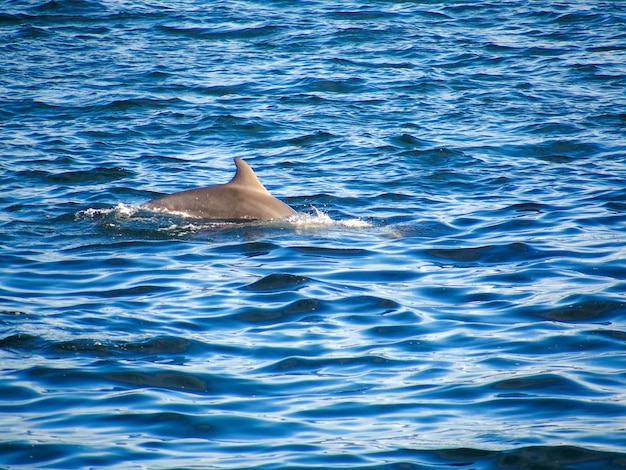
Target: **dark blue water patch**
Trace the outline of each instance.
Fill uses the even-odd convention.
[[[98,11],[102,5],[97,3],[94,5],[85,5],[84,2],[72,0],[49,0],[51,1],[44,2],[34,7],[33,10],[37,12],[50,13],[50,12],[57,13],[67,12],[72,14],[83,13],[91,11]]]
[[[448,260],[454,263],[458,266],[469,266],[495,264],[518,263],[525,263],[546,258],[551,258],[561,256],[571,255],[571,252],[544,252],[525,243],[513,243],[505,245],[488,245],[479,247],[465,248],[435,248],[426,250],[426,254],[432,257],[433,260],[442,259]]]
[[[347,272],[331,272],[327,278],[337,282],[350,283],[356,283],[367,280],[371,282],[393,283],[395,282],[406,283],[419,280],[421,276],[420,274],[409,269],[398,269],[400,270],[391,269],[379,270],[374,268],[370,269],[355,270]]]
[[[149,389],[171,390],[194,394],[207,395],[218,395],[224,393],[229,388],[234,397],[239,393],[246,395],[250,389],[262,390],[262,386],[255,382],[242,380],[235,383],[225,376],[203,373],[190,373],[145,366],[127,367],[107,361],[101,363],[104,369],[100,372],[77,369],[46,367],[36,367],[23,371],[24,380],[35,380],[58,389],[78,389],[82,387],[89,387],[94,384],[107,388],[114,387],[126,390]],[[66,398],[48,398],[49,406],[64,408],[69,404]]]
[[[136,343],[123,341],[107,341],[88,339],[79,339],[50,343],[50,353],[62,355],[91,356],[105,358],[111,356],[127,358],[139,358],[153,362],[158,362],[171,356],[178,356],[187,354],[194,355],[203,346],[199,343],[185,338],[161,336]]]
[[[26,441],[18,441],[16,442],[6,442],[0,445],[5,463],[9,465],[38,465],[63,462],[68,455],[70,455],[76,451],[76,446],[68,444],[43,444],[35,446]]]
[[[360,356],[358,357],[313,358],[305,357],[288,357],[257,372],[265,373],[298,374],[342,374],[353,374],[359,371],[373,366],[377,368],[384,367],[388,364],[391,368],[394,361],[380,356]],[[334,365],[337,365],[336,372]]]
[[[589,333],[618,342],[619,344],[623,344],[626,339],[626,331],[607,329],[602,329],[600,330],[596,330]]]
[[[393,68],[404,69],[411,69],[415,68],[415,65],[409,62],[393,62],[365,61],[351,60],[343,58],[333,58],[332,61],[337,64],[349,67],[364,68],[374,68],[378,69],[383,68],[388,68],[395,69]]]
[[[327,304],[317,299],[298,299],[298,300],[278,308],[269,310],[267,309],[246,309],[233,315],[238,321],[255,324],[273,324],[285,322],[300,321],[305,321],[313,315],[318,316],[330,311]]]
[[[598,357],[598,362],[603,362],[617,368],[624,362],[619,357],[612,354],[615,342],[610,340],[610,334],[619,340],[620,332],[601,333],[590,330],[574,334],[565,335],[560,332],[544,328],[534,327],[534,332],[537,336],[536,340],[524,343],[516,341],[509,344],[507,348],[510,353],[517,355],[524,355],[530,357],[535,353],[547,357],[557,357],[565,355],[577,356],[579,361],[592,362]],[[596,385],[607,380],[615,387],[615,382],[608,378],[599,380]],[[520,327],[521,330],[529,331],[529,326]],[[591,379],[587,378],[591,383],[595,382],[597,378]],[[593,351],[593,359],[589,357]],[[610,390],[610,387],[603,390]],[[586,393],[581,391],[582,395]]]
[[[504,451],[493,451],[469,448],[449,449],[438,449],[426,451],[422,451],[411,449],[402,449],[384,456],[396,462],[405,462],[409,469],[449,467],[460,467],[494,469],[507,468],[523,470],[544,468],[557,470],[570,468],[581,469],[589,469],[599,465],[611,469],[624,468],[623,456],[618,453],[606,452],[574,446],[533,446]],[[395,468],[389,464],[389,468]]]
[[[541,375],[532,377],[509,379],[497,382],[492,385],[493,389],[499,393],[502,391],[502,396],[506,395],[509,391],[513,391],[516,396],[526,395],[527,396],[533,396],[546,394],[553,395],[562,395],[569,396],[572,389],[577,389],[580,396],[599,396],[603,394],[589,389],[581,391],[580,383],[557,375]]]
[[[245,289],[258,292],[282,292],[288,290],[296,290],[301,286],[311,280],[306,277],[297,275],[273,273],[246,286]]]
[[[626,310],[626,302],[609,298],[605,298],[596,296],[574,295],[562,299],[560,306],[546,307],[531,309],[527,312],[542,318],[549,320],[567,322],[597,322],[606,324],[620,317]]]
[[[459,231],[443,222],[428,220],[421,220],[414,223],[408,223],[409,221],[413,222],[415,219],[414,215],[405,215],[384,219],[388,226],[389,237],[393,238],[398,237],[403,239],[410,238],[421,238],[431,240],[446,237],[450,237]]]
[[[39,179],[46,183],[68,185],[91,184],[98,184],[111,182],[128,178],[133,176],[133,172],[117,167],[119,168],[96,168],[80,171],[70,171],[53,173],[41,170],[30,171],[26,170],[18,173],[14,176],[19,179]]]
[[[9,349],[15,347],[20,348],[22,344],[27,344],[32,341],[37,339],[38,337],[27,334],[14,334],[1,339],[0,342],[0,347]],[[1,311],[2,315],[10,315],[16,313],[9,311]]]
[[[273,309],[247,308],[228,316],[247,324],[274,324],[288,322],[322,322],[327,320],[330,315],[361,308],[367,311],[369,315],[375,314],[382,315],[389,314],[399,307],[391,300],[365,296],[360,296],[332,301],[328,301],[312,298],[301,298],[289,303]]]
[[[153,111],[154,110],[170,108],[172,104],[175,105],[184,103],[184,101],[177,98],[161,99],[149,99],[127,98],[123,98],[94,105],[103,109],[99,110],[93,110],[89,109],[85,111],[94,111],[108,112],[114,115],[120,113],[125,114],[133,112]]]
[[[167,389],[183,391],[191,393],[207,393],[213,390],[211,385],[214,381],[209,382],[208,380],[191,374],[182,374],[178,372],[159,372],[124,371],[110,372],[105,375],[106,380],[134,388],[150,388]]]
[[[336,139],[336,136],[331,133],[322,131],[318,131],[312,134],[306,135],[290,138],[285,141],[285,144],[292,146],[299,147],[305,147],[312,144],[320,143],[325,142]]]
[[[416,137],[408,133],[404,133],[398,136],[392,137],[391,143],[399,147],[413,148],[418,148],[432,145],[432,143]]]
[[[371,254],[367,250],[360,248],[339,248],[320,246],[295,246],[290,249],[296,252],[300,252],[312,257],[327,258],[337,258],[348,257],[352,258],[356,256],[365,257]]]
[[[269,254],[276,250],[280,250],[282,247],[274,243],[263,241],[256,242],[251,242],[231,244],[215,247],[214,250],[217,253],[222,253],[226,254],[233,253],[240,253],[247,257],[255,257]]]
[[[216,41],[232,40],[243,41],[262,38],[268,36],[273,36],[284,29],[276,25],[265,25],[250,27],[227,28],[225,27],[193,27],[187,28],[164,25],[159,27],[159,29],[171,35],[181,36],[190,39],[198,39]]]

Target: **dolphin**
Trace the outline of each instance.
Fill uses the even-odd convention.
[[[164,210],[191,217],[211,219],[269,219],[280,218],[297,214],[292,208],[274,197],[269,192],[261,183],[252,169],[245,161],[235,157],[236,173],[232,180],[224,184],[183,191],[161,197],[145,203],[140,207],[152,210]]]

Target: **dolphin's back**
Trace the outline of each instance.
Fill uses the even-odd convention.
[[[254,172],[243,160],[236,158],[237,173],[229,183],[220,185],[188,190],[161,197],[145,203],[142,207],[153,210],[165,210],[188,216],[212,219],[269,219],[285,217],[296,214],[293,209],[270,194],[258,179]]]

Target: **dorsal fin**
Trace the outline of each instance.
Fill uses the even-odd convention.
[[[228,184],[231,184],[240,186],[244,186],[248,188],[268,192],[266,188],[261,183],[252,169],[245,161],[240,158],[235,158],[234,160],[237,170],[235,175]]]

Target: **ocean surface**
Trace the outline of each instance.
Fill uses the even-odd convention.
[[[0,0],[0,469],[299,469],[626,469],[626,3],[621,1],[318,1]],[[299,213],[285,220],[242,222],[194,219],[142,209],[139,205],[162,194],[227,182],[235,172],[234,157],[246,159],[269,190]]]

